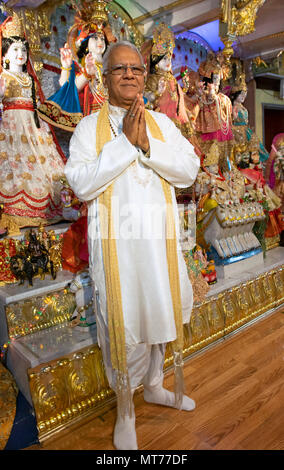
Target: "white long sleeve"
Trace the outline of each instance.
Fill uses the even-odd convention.
[[[98,157],[96,153],[96,129],[98,114],[93,114],[83,119],[76,129],[70,144],[70,157],[66,166],[65,172],[71,186],[78,197],[88,202],[88,229],[89,269],[93,280],[99,292],[101,314],[106,324],[108,320],[105,274],[101,234],[101,222],[99,202],[96,198],[113,182],[112,200],[112,218],[116,244],[125,332],[126,344],[157,344],[173,341],[176,337],[176,331],[168,269],[166,235],[166,200],[160,176],[168,180],[174,197],[174,186],[185,187],[190,186],[196,177],[199,166],[199,159],[195,154],[192,146],[180,133],[173,123],[163,114],[150,111],[163,134],[165,142],[161,142],[149,135],[151,155],[149,160],[143,156],[141,151],[131,144],[123,133],[123,120],[127,110],[109,105],[111,122],[118,137],[114,138],[104,146]],[[183,322],[189,322],[193,301],[192,290],[185,263],[179,250],[178,260]],[[179,231],[178,220],[178,209],[175,196],[172,200],[175,218],[177,239]]]
[[[180,132],[168,117],[160,113],[156,113],[152,112],[155,118],[158,118],[159,127],[163,133],[166,142],[162,142],[153,138],[148,131],[148,136],[150,144],[150,159],[141,155],[141,160],[143,164],[147,165],[174,186],[182,188],[191,186],[196,178],[200,165],[200,161],[194,151],[194,147],[190,143]]]
[[[86,201],[90,201],[96,198],[137,158],[137,149],[131,144],[123,133],[106,144],[98,157],[96,153],[96,124],[97,120],[94,115],[90,115],[82,120],[77,127],[70,141],[70,156],[65,167],[65,174],[70,185],[79,199]]]

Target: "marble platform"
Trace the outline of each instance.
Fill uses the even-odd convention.
[[[216,265],[217,275],[218,279],[227,279],[233,276],[239,275],[243,273],[243,271],[251,270],[252,269],[256,271],[263,266],[264,259],[263,257],[263,253],[262,251],[253,256],[246,258],[230,264]]]
[[[97,343],[97,332],[95,327],[89,331],[81,331],[70,326],[70,322],[66,322],[23,337],[11,342],[7,356],[7,367],[13,375],[19,388],[29,403],[33,406],[33,402],[30,390],[28,376],[28,370],[70,354]]]
[[[52,279],[50,275],[47,275],[44,281],[38,278],[34,278],[32,287],[28,285],[27,281],[21,285],[18,283],[5,285],[0,287],[0,345],[4,344],[11,338],[8,329],[9,321],[7,321],[6,312],[7,306],[17,303],[26,301],[31,298],[40,297],[47,294],[65,289],[75,276],[71,272],[62,270],[58,272],[55,280]]]

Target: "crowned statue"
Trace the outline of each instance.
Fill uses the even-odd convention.
[[[195,122],[200,109],[199,102],[199,98],[202,87],[201,79],[199,74],[197,71],[191,70],[186,66],[182,66],[180,70],[180,74],[182,81],[183,85],[184,99],[186,107],[190,114],[190,119],[195,126]]]
[[[108,1],[96,0],[92,2],[81,2],[80,8],[74,4],[76,11],[74,24],[69,30],[66,45],[60,50],[61,68],[61,73],[59,81],[61,88],[40,106],[40,115],[48,122],[57,127],[73,132],[82,117],[96,112],[100,109],[107,98],[107,92],[103,84],[102,72],[103,62],[103,56],[109,44],[117,41],[108,22],[108,16],[105,8]],[[64,234],[62,247],[63,268],[75,273],[86,267],[88,262],[87,225],[87,211],[84,203],[78,210],[78,202],[70,190],[63,185],[61,194],[62,198],[63,211],[66,217],[74,222]]]
[[[1,220],[1,226],[7,227],[10,235],[19,232],[19,227],[32,226],[37,226],[41,223],[48,224],[62,220],[62,212],[60,196],[61,185],[60,180],[64,172],[64,164],[66,160],[51,128],[39,118],[37,108],[38,99],[43,99],[43,93],[29,57],[29,45],[24,36],[24,30],[21,20],[15,12],[13,16],[8,17],[1,26],[2,49],[1,54],[0,98],[2,105],[2,119],[0,125],[0,202],[5,205]]]
[[[237,161],[239,171],[245,176],[246,188],[245,196],[254,201],[262,201],[263,204],[267,213],[266,224],[261,225],[262,234],[258,234],[264,244],[265,239],[271,239],[280,235],[284,227],[281,211],[281,198],[276,192],[274,187],[273,189],[265,182],[263,164],[260,160],[259,147],[259,140],[254,133],[246,147],[246,152],[238,154]]]
[[[213,142],[216,142],[220,150],[220,166],[226,168],[227,157],[230,155],[232,143],[234,137],[232,131],[232,107],[230,99],[225,95],[219,91],[221,80],[225,78],[228,72],[226,67],[223,66],[219,56],[215,55],[213,52],[209,52],[205,61],[200,64],[198,71],[202,82],[199,86],[198,94],[199,110],[196,120],[195,127],[200,147],[205,155],[208,152]]]
[[[281,200],[281,204],[282,212],[284,209],[284,133],[278,133],[273,139],[270,153],[269,158],[266,163],[265,172],[265,178],[270,187],[277,195]]]
[[[172,72],[172,56],[175,45],[174,35],[170,28],[165,23],[161,23],[153,30],[153,39],[145,42],[142,46],[141,52],[147,64],[148,72],[148,76],[145,87],[144,95],[147,100],[146,107],[155,111],[165,113],[175,124],[181,131],[184,136],[189,139],[193,134],[193,129],[190,118],[190,114],[185,105],[183,91]]]
[[[195,190],[198,198],[197,207],[197,241],[219,265],[228,260],[234,260],[235,256],[246,256],[255,254],[255,250],[261,250],[262,235],[258,232],[254,233],[255,224],[266,228],[266,218],[264,208],[258,200],[264,197],[262,193],[248,193],[248,178],[229,158],[227,162],[227,170],[222,171],[219,165],[220,159],[218,142],[213,142],[206,156],[201,156],[201,167],[195,185]]]
[[[248,111],[243,104],[247,96],[247,87],[244,75],[242,74],[235,82],[231,89],[230,98],[232,102],[232,114],[233,126],[232,128],[235,140],[237,145],[243,145],[244,150],[248,144],[253,137],[255,139],[253,130],[249,126],[249,122]],[[269,154],[259,139],[258,143],[258,147],[259,157],[261,162],[265,162],[268,158]]]
[[[74,25],[70,28],[66,44],[60,49],[61,71],[59,82],[61,88],[41,105],[39,110],[43,119],[52,124],[67,131],[73,131],[82,117],[98,111],[106,100],[107,94],[103,84],[102,71],[103,55],[109,43],[117,41],[108,22],[108,17],[105,8],[107,1],[97,0],[93,2],[83,2],[80,9],[75,5],[76,11]]]

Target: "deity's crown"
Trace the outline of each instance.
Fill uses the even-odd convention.
[[[232,93],[235,93],[239,91],[247,91],[247,85],[245,81],[245,75],[243,74],[242,73],[237,81],[236,79],[236,81],[232,87],[231,90]]]
[[[247,145],[244,141],[243,143],[239,143],[234,146],[234,152],[237,153],[244,153],[247,149]]]
[[[160,56],[169,53],[172,55],[175,45],[175,40],[174,35],[169,26],[164,23],[160,23],[154,28],[153,33],[153,41],[151,53],[152,56]]]
[[[14,36],[25,37],[25,33],[23,24],[22,20],[18,14],[14,11],[12,16],[10,16],[1,24],[2,37],[5,38],[13,37]]]
[[[204,77],[211,78],[212,73],[215,74],[222,75],[222,68],[218,60],[217,61],[217,56],[211,51],[210,51],[207,56],[206,60],[201,63],[198,70],[199,74]]]
[[[79,2],[79,3],[73,0],[72,3],[73,8],[77,11],[75,21],[82,24],[92,26],[105,23],[103,22],[108,22],[108,17],[106,9],[107,4],[109,0],[101,0],[87,1],[87,0]]]
[[[260,143],[258,138],[256,134],[253,134],[248,144],[248,148],[250,152],[254,152],[259,151],[259,145]]]
[[[203,166],[207,166],[206,167],[213,165],[218,165],[219,161],[219,151],[218,144],[215,142],[214,141],[210,148],[203,161]]]

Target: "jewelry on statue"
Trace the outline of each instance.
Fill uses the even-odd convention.
[[[67,71],[71,71],[72,68],[70,67],[71,68],[66,68],[62,66],[61,69],[62,70]]]
[[[200,95],[199,99],[203,105],[209,105],[213,103],[216,99],[217,98],[213,97],[211,99],[209,98],[207,102],[204,98],[203,100],[203,95]]]
[[[229,116],[228,107],[226,107],[226,109],[225,114],[222,110],[220,100],[220,98],[217,94],[215,99],[216,103],[216,106],[218,119],[221,129],[221,130],[224,135],[228,135],[229,131],[230,131],[229,120]]]
[[[86,304],[77,309],[78,314],[79,313],[83,313],[81,312],[86,311],[93,305],[93,298],[92,298],[89,303]]]
[[[24,72],[12,72],[8,70],[7,69],[5,73],[11,76],[16,79],[17,82],[24,88],[31,87],[32,83],[32,80],[29,74]]]

